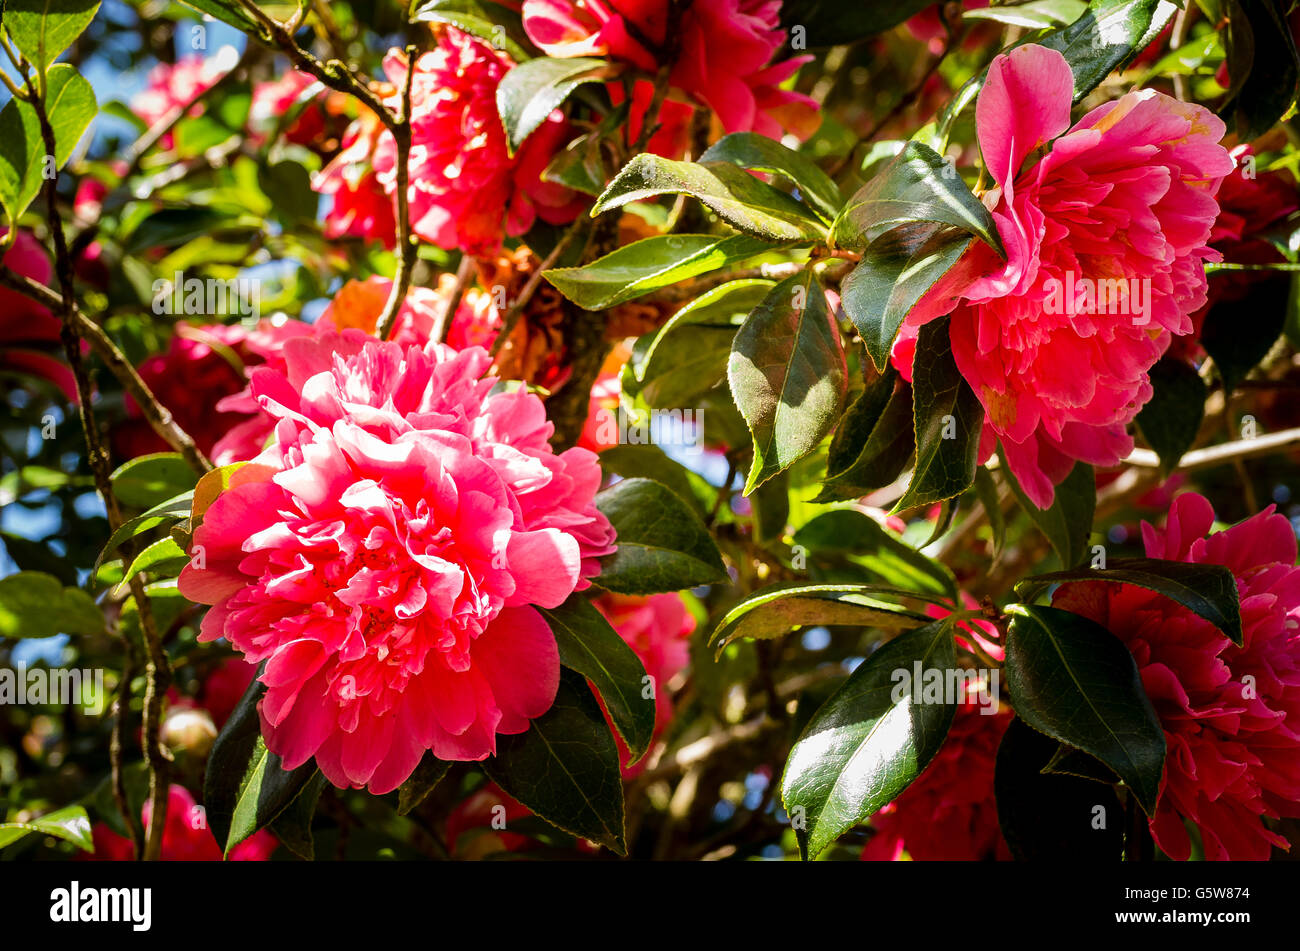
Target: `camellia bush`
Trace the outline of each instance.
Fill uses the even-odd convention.
[[[1,19],[0,201],[4,216],[0,277],[0,859],[908,859],[1269,860],[1300,839],[1300,189],[1298,13],[1289,0],[1065,0],[857,3],[774,0],[289,0],[8,0]]]

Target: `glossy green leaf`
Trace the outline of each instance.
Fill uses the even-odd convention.
[[[956,704],[923,697],[924,683],[913,683],[914,664],[944,675],[956,665],[952,623],[940,620],[912,630],[880,647],[854,670],[848,679],[817,712],[790,753],[781,784],[783,802],[795,828],[803,857],[816,857],[847,830],[871,816],[905,790],[940,749],[953,720]]]
[[[1006,609],[1012,617],[1006,641],[1005,681],[1017,714],[1033,729],[1089,753],[1115,771],[1134,792],[1147,815],[1154,814],[1164,764],[1165,740],[1161,725],[1144,690],[1133,656],[1119,639],[1092,620],[1056,608],[1014,604]]]
[[[831,230],[831,240],[836,247],[862,251],[887,232],[900,225],[928,222],[951,226],[979,237],[1001,254],[1006,255],[990,212],[972,193],[953,166],[924,144],[909,140],[902,150],[853,196],[838,215]]]
[[[913,399],[910,386],[900,381],[896,370],[891,367],[850,405],[836,429],[829,448],[826,477],[816,502],[858,499],[875,489],[890,485],[903,471],[912,455],[914,447]]]
[[[892,587],[925,595],[940,595],[955,603],[958,595],[955,579],[947,567],[916,550],[866,514],[852,509],[837,509],[816,516],[797,531],[793,540],[813,552],[834,551],[844,553],[870,571],[883,583]]]
[[[591,580],[607,590],[625,594],[645,594],[670,591],[726,581],[727,575],[717,548],[700,518],[670,489],[649,479],[636,478],[622,480],[596,496],[596,505],[617,530],[617,552],[603,559],[601,573]]]
[[[663,686],[651,682],[639,658],[594,605],[584,597],[575,595],[555,609],[539,608],[556,638],[562,665],[583,675],[592,683],[605,703],[615,728],[628,746],[634,763],[648,748],[654,731],[655,715],[654,692]]]
[[[752,132],[740,132],[726,135],[711,146],[699,157],[701,162],[730,162],[746,169],[780,176],[797,188],[799,196],[828,224],[833,221],[844,203],[843,198],[831,177],[805,155],[795,151],[768,137]]]
[[[526,46],[528,41],[521,25],[519,13],[491,0],[427,0],[417,4],[411,14],[411,22],[428,22],[449,24],[486,42],[509,55],[517,63],[523,63],[531,58]]]
[[[781,6],[781,23],[793,40],[797,35],[806,45],[796,49],[827,47],[851,43],[885,32],[932,5],[936,0],[891,0],[887,2],[848,3],[843,0],[784,0]]]
[[[702,518],[707,515],[717,492],[703,477],[671,458],[657,445],[615,445],[600,451],[600,462],[603,469],[626,479],[640,477],[650,479],[667,487],[680,499],[685,502]]]
[[[627,204],[669,194],[684,194],[699,200],[737,230],[775,242],[815,243],[825,239],[825,228],[813,213],[791,196],[761,181],[743,169],[729,162],[691,163],[671,160],[649,153],[643,153],[634,157],[610,183],[591,210],[592,217]]]
[[[176,573],[189,562],[190,557],[172,537],[168,536],[152,543],[144,548],[132,562],[126,572],[125,577],[130,577],[143,572]]]
[[[841,305],[857,329],[874,364],[882,373],[887,367],[894,341],[907,315],[924,294],[957,262],[972,240],[965,232],[928,223],[918,223],[897,227],[873,241],[863,253],[862,259],[844,280],[841,290]]]
[[[299,858],[306,861],[315,860],[312,824],[321,794],[328,782],[318,770],[288,806],[267,826],[282,845]]]
[[[1239,647],[1244,642],[1237,581],[1228,568],[1219,565],[1146,558],[1110,559],[1105,568],[1068,570],[1033,576],[1017,585],[1017,592],[1026,587],[1050,583],[1103,581],[1113,583],[1134,585],[1160,594],[1176,602],[1217,627]]]
[[[1153,391],[1152,399],[1139,411],[1136,421],[1142,436],[1160,458],[1161,470],[1167,475],[1175,469],[1182,456],[1194,443],[1204,417],[1204,410],[1208,389],[1196,369],[1183,360],[1166,357],[1153,366],[1149,373]]]
[[[89,817],[82,806],[68,806],[27,821],[19,822],[0,822],[0,850],[32,833],[52,836],[72,843],[84,851],[93,852],[94,848]]]
[[[587,310],[603,310],[690,278],[728,266],[774,249],[772,243],[746,235],[717,236],[672,234],[652,236],[624,246],[587,265],[569,268],[554,268],[543,272],[543,276],[568,298]]]
[[[846,363],[838,329],[827,306],[825,293],[810,268],[778,284],[751,313],[734,338],[728,365],[728,378],[734,402],[744,417],[753,439],[754,458],[745,486],[745,494],[815,450],[839,420],[847,387]]]
[[[974,482],[984,417],[983,406],[957,368],[949,339],[949,320],[944,318],[926,323],[919,331],[913,365],[913,408],[916,455],[915,469],[907,490],[894,506],[894,512],[945,501],[964,493]]]
[[[990,20],[1007,25],[1038,29],[1067,24],[1077,19],[1088,7],[1086,0],[1032,0],[1023,4],[964,10],[962,15],[965,20]]]
[[[785,636],[801,626],[853,626],[886,630],[906,630],[926,624],[930,619],[890,601],[914,596],[909,592],[885,586],[862,584],[774,585],[751,595],[730,609],[719,622],[709,639],[719,654],[732,642],[742,639],[771,639]]]
[[[254,678],[212,746],[205,774],[204,803],[208,822],[226,854],[237,844],[271,823],[292,804],[318,771],[311,760],[292,770],[284,770],[279,756],[267,750],[262,736],[257,704],[266,691],[266,686]]]
[[[89,594],[80,588],[66,587],[55,577],[35,571],[22,571],[0,578],[0,637],[15,638],[37,638],[63,634],[97,634],[105,631],[104,619],[99,608]]]
[[[512,155],[522,144],[572,92],[585,83],[603,81],[611,66],[606,60],[588,57],[564,58],[541,57],[524,62],[504,74],[496,90],[497,108],[506,132],[508,151]]]
[[[137,508],[148,509],[194,488],[199,477],[179,453],[167,452],[138,456],[119,467],[111,476],[114,493],[122,502]]]
[[[1075,21],[1035,41],[1039,44],[1062,53],[1071,67],[1074,78],[1074,102],[1078,102],[1106,78],[1112,70],[1125,64],[1135,57],[1148,37],[1159,8],[1169,8],[1159,14],[1166,18],[1174,10],[1173,5],[1156,0],[1093,0],[1088,9]]]
[[[426,752],[410,777],[398,788],[398,815],[406,815],[423,802],[432,791],[442,780],[451,768],[452,763],[437,758],[430,752]]]
[[[617,746],[595,697],[581,674],[563,668],[555,703],[522,734],[497,736],[497,753],[483,762],[484,772],[508,794],[556,827],[600,844],[621,855],[627,854],[623,794]]]
[[[92,575],[97,574],[100,566],[108,556],[114,552],[128,539],[162,525],[176,522],[189,517],[194,493],[189,491],[180,494],[157,505],[140,515],[124,521],[112,534],[100,553],[92,570]]]
[[[179,0],[184,4],[251,35],[262,37],[266,36],[264,29],[247,13],[238,0]]]

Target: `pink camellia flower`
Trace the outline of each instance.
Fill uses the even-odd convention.
[[[260,711],[266,743],[291,769],[313,757],[331,783],[387,792],[409,777],[425,751],[446,760],[481,760],[496,752],[496,735],[520,733],[552,704],[558,684],[559,662],[555,638],[534,606],[555,607],[600,571],[598,557],[614,551],[613,528],[592,502],[602,477],[595,454],[576,448],[556,456],[547,440],[553,431],[539,397],[523,389],[493,393],[489,354],[478,347],[458,352],[444,345],[404,346],[350,329],[287,342],[285,371],[261,367],[252,373],[252,393],[277,422],[273,441],[208,509],[193,538],[203,566],[187,565],[178,582],[186,598],[213,605],[202,624],[201,641],[225,636],[250,664],[267,660]]]
[[[423,239],[442,247],[482,256],[494,254],[500,249],[503,235],[521,235],[539,218],[553,225],[571,222],[590,200],[568,188],[541,180],[541,172],[570,136],[562,113],[556,110],[528,137],[514,156],[510,157],[495,98],[500,79],[515,65],[509,57],[467,33],[450,27],[437,31],[437,46],[417,59],[412,87],[412,142],[409,190],[413,230]],[[372,161],[380,183],[389,195],[396,191],[396,143],[386,131],[379,137]],[[385,71],[395,90],[403,90],[407,71],[405,55],[394,49],[385,59]],[[387,101],[396,107],[400,99],[396,93]]]
[[[161,855],[162,861],[222,861],[222,851],[207,823],[204,811],[184,786],[175,783],[169,787],[167,813],[164,821]],[[129,839],[114,832],[104,823],[96,823],[92,830],[94,853],[84,857],[89,861],[130,861],[133,857],[133,848]],[[230,850],[229,861],[267,861],[280,844],[273,834],[263,828]],[[142,823],[146,829],[151,813],[150,804],[146,802],[142,811]]]
[[[1064,585],[1053,597],[1056,606],[1093,619],[1119,637],[1133,653],[1146,691],[1164,727],[1167,755],[1156,813],[1149,824],[1154,840],[1172,859],[1187,860],[1191,847],[1185,819],[1198,826],[1207,860],[1266,860],[1272,846],[1288,848],[1286,840],[1266,827],[1262,817],[1300,816],[1300,589],[1296,534],[1289,520],[1270,509],[1206,538],[1215,518],[1210,502],[1193,492],[1175,498],[1164,531],[1142,524],[1148,557],[1225,566],[1236,576],[1243,626],[1243,646],[1238,648],[1217,628],[1171,600],[1144,589],[1098,582]]]
[[[951,313],[951,340],[956,363],[987,411],[981,456],[986,457],[1000,438],[1011,468],[1033,503],[1045,508],[1077,459],[1102,466],[1115,464],[1133,448],[1126,426],[1152,395],[1148,371],[1176,336],[1191,333],[1190,314],[1206,301],[1205,260],[1216,256],[1206,245],[1218,208],[1214,195],[1234,162],[1219,142],[1225,125],[1205,108],[1143,89],[1098,107],[1070,127],[1072,73],[1062,54],[1030,43],[995,58],[976,108],[980,148],[997,188],[985,196],[1008,254],[1006,261],[978,240],[910,312],[893,350],[894,363],[909,378],[918,327],[934,318]],[[1040,149],[1046,153],[1022,172],[1021,165]]]
[[[669,593],[646,596],[629,596],[607,593],[592,602],[639,657],[652,682],[656,709],[654,736],[659,736],[672,718],[674,708],[666,686],[689,662],[689,638],[695,628],[695,618],[688,612],[679,593]],[[631,779],[644,769],[644,761],[629,765],[630,752],[620,735],[613,732],[620,751],[623,776]]]
[[[385,247],[394,248],[396,241],[396,214],[394,198],[381,185],[372,165],[372,157],[384,128],[376,117],[366,109],[345,131],[339,153],[322,169],[313,175],[312,186],[315,191],[331,196],[331,205],[324,218],[324,233],[327,238],[357,237],[381,242]]]
[[[318,81],[308,73],[292,69],[274,80],[256,84],[253,89],[249,114],[249,124],[259,130],[274,128],[282,116],[296,108],[306,94]],[[306,146],[312,145],[326,131],[326,114],[317,98],[306,104],[284,131],[285,141]]]
[[[806,139],[821,122],[817,104],[809,97],[779,87],[813,56],[794,57],[771,65],[771,61],[787,40],[779,24],[780,0],[714,0],[691,4],[683,14],[677,32],[678,54],[670,74],[671,85],[695,102],[715,111],[727,132],[755,131],[777,139],[786,130]],[[557,57],[604,56],[631,63],[650,74],[658,72],[669,21],[669,0],[523,0],[523,25],[530,39],[548,55]]]

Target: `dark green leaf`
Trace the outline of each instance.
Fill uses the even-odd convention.
[[[837,427],[829,448],[826,478],[821,491],[814,501],[819,502],[856,499],[875,489],[889,485],[902,473],[914,449],[912,398],[910,385],[899,381],[897,371],[890,367],[882,377],[869,386],[849,408]]]
[[[426,752],[410,777],[398,789],[399,801],[397,811],[398,815],[406,815],[420,804],[446,775],[452,764],[434,757],[431,752]]]
[[[748,172],[729,162],[692,163],[669,160],[650,153],[643,153],[634,157],[610,183],[591,211],[592,217],[627,204],[667,194],[684,194],[698,199],[736,229],[770,241],[814,243],[825,239],[825,228],[808,209],[791,196],[759,180]]]
[[[411,22],[423,21],[449,24],[487,42],[497,49],[507,53],[517,63],[523,63],[531,58],[525,46],[528,41],[522,27],[519,13],[491,0],[427,0],[412,11]]]
[[[325,778],[318,770],[290,804],[270,824],[268,828],[285,847],[299,858],[308,861],[314,860],[314,843],[312,831],[312,823],[320,795],[327,783]]]
[[[644,594],[669,591],[725,581],[727,576],[716,546],[700,518],[670,489],[649,479],[636,478],[624,480],[598,494],[595,503],[617,530],[617,552],[603,560],[601,573],[591,580],[605,589],[626,594]]]
[[[1060,743],[1051,758],[1041,771],[1046,774],[1065,775],[1074,776],[1110,785],[1120,782],[1120,778],[1102,762],[1078,749],[1067,744]]]
[[[728,266],[775,249],[771,243],[746,235],[717,236],[672,234],[649,237],[622,247],[587,265],[569,268],[551,268],[542,275],[568,298],[587,310],[603,310],[690,278]],[[534,64],[555,60],[535,60]]]
[[[1154,815],[1164,763],[1165,739],[1159,721],[1144,690],[1133,656],[1119,639],[1092,620],[1055,608],[1014,604],[1006,610],[1012,616],[1006,644],[1006,681],[1016,712],[1030,727],[1096,757],[1116,772],[1134,792],[1147,815]]]
[[[1249,141],[1269,131],[1295,103],[1300,70],[1300,59],[1288,20],[1289,4],[1273,0],[1243,0],[1228,4],[1225,39],[1231,88],[1228,100],[1219,111],[1225,116],[1235,113],[1237,134],[1242,141]]]
[[[148,216],[133,229],[124,241],[124,251],[131,254],[158,247],[174,248],[194,239],[211,233],[230,223],[233,219],[224,212],[204,206],[184,206],[159,209]]]
[[[1110,560],[1105,568],[1068,570],[1033,576],[1017,585],[1018,592],[1022,586],[1078,581],[1103,581],[1137,586],[1160,594],[1180,604],[1217,627],[1239,647],[1244,642],[1237,585],[1234,575],[1228,568],[1218,565],[1143,558]]]
[[[794,542],[813,551],[841,551],[868,569],[885,584],[903,590],[946,597],[954,603],[957,597],[956,583],[950,569],[914,549],[864,513],[850,509],[838,509],[818,515],[799,529],[794,536]]]
[[[118,548],[123,542],[144,532],[164,524],[171,523],[187,518],[190,514],[193,497],[193,491],[188,491],[157,505],[140,515],[123,522],[113,533],[101,551],[91,573],[96,574],[104,559]]]
[[[611,66],[606,60],[588,57],[566,58],[543,57],[522,63],[506,73],[497,87],[496,96],[497,107],[506,133],[509,153],[513,154],[522,144],[572,92],[584,83],[603,81]]]
[[[1115,862],[1121,858],[1123,849],[1124,810],[1114,790],[1089,780],[1069,775],[1054,775],[1044,770],[1059,744],[1015,718],[1008,727],[998,749],[993,783],[1001,829],[1013,855],[1019,860],[1096,861]]]
[[[809,268],[775,286],[747,319],[735,336],[728,364],[728,379],[735,404],[745,418],[753,438],[754,458],[744,490],[746,495],[763,482],[812,452],[839,420],[847,387],[846,364],[838,329],[827,307],[825,293]]]
[[[894,506],[894,512],[945,501],[965,492],[974,482],[984,417],[983,406],[958,370],[951,349],[948,317],[926,323],[919,331],[913,365],[913,392],[916,462],[913,476],[906,492]]]
[[[780,473],[756,488],[748,498],[752,512],[753,522],[752,534],[754,540],[759,546],[782,537],[788,522],[790,511],[790,481],[788,473]]]
[[[885,32],[932,5],[937,0],[893,0],[887,3],[879,2],[847,3],[842,0],[784,0],[781,6],[781,23],[793,41],[798,40],[794,48],[799,51],[810,47],[827,47],[850,43]]]
[[[1074,74],[1074,102],[1078,102],[1100,83],[1114,69],[1128,62],[1140,51],[1148,35],[1161,0],[1093,0],[1088,10],[1072,23],[1035,41],[1039,44],[1058,51],[1064,55]]]
[[[797,188],[800,196],[829,224],[835,218],[844,202],[838,188],[830,176],[808,158],[765,136],[750,132],[740,132],[725,136],[706,150],[700,158],[701,162],[731,162],[743,168],[781,176]]]
[[[1143,437],[1160,458],[1162,472],[1167,475],[1175,469],[1183,454],[1192,446],[1204,417],[1204,409],[1208,391],[1198,372],[1188,362],[1167,356],[1152,367],[1149,375],[1153,389],[1153,398],[1140,410],[1136,421]]]
[[[1289,283],[1284,280],[1262,280],[1254,284],[1243,299],[1219,301],[1206,316],[1199,341],[1212,359],[1219,374],[1229,388],[1237,386],[1270,351],[1284,330]]]
[[[628,746],[634,763],[648,749],[655,726],[654,692],[662,686],[651,682],[639,658],[599,611],[585,598],[575,594],[557,609],[539,609],[555,636],[562,665],[581,674],[594,684],[609,711],[612,722]]]
[[[284,770],[279,757],[267,749],[261,735],[257,704],[267,689],[258,679],[253,679],[213,745],[206,769],[204,801],[208,822],[226,854],[237,844],[271,823],[292,804],[317,772],[315,762],[309,761],[293,770]]]
[[[1001,471],[1020,504],[1051,544],[1064,566],[1073,567],[1085,559],[1094,516],[1096,500],[1096,481],[1092,467],[1082,462],[1077,463],[1065,480],[1055,487],[1054,500],[1048,510],[1039,509],[1025,494],[1007,465],[1005,457],[998,449],[1002,464]]]
[[[596,700],[582,675],[563,668],[556,700],[548,712],[533,720],[524,734],[497,737],[497,753],[483,762],[484,771],[509,795],[559,829],[595,841],[621,855],[626,854],[623,795],[617,746]]]
[[[873,241],[864,253],[862,259],[844,280],[841,290],[841,304],[858,331],[875,366],[883,372],[888,364],[894,341],[907,315],[924,294],[956,263],[972,241],[963,231],[920,222],[897,227]]]
[[[831,230],[831,240],[836,247],[862,251],[882,235],[899,225],[927,222],[949,225],[979,237],[1001,254],[1006,255],[990,212],[973,194],[952,166],[925,144],[909,140],[900,152],[854,195],[839,213]]]
[[[658,445],[615,445],[600,451],[600,462],[603,469],[627,479],[641,477],[658,482],[670,489],[702,518],[706,516],[717,491],[702,477],[668,456]]]
[[[955,702],[925,702],[921,694],[922,685],[911,682],[915,663],[944,675],[956,666],[952,626],[945,620],[911,630],[879,648],[859,666],[814,717],[790,753],[782,780],[782,799],[796,829],[803,857],[816,857],[842,834],[896,798],[922,772],[943,744],[956,709]]]

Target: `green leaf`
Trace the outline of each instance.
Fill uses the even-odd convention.
[[[195,238],[207,235],[231,223],[234,219],[229,215],[214,208],[196,205],[163,208],[150,214],[133,229],[123,243],[123,250],[130,255],[154,248],[175,248]]]
[[[44,181],[46,148],[36,112],[28,101],[11,98],[0,113],[0,201],[6,209],[11,221],[16,221],[39,193]],[[70,65],[59,63],[51,67],[46,78],[46,109],[55,141],[55,164],[59,169],[66,163],[96,111],[96,101],[90,84]]]
[[[869,386],[850,406],[837,427],[829,447],[826,478],[815,502],[857,499],[875,489],[890,485],[904,470],[914,448],[911,386],[900,381],[896,370],[888,366],[884,375]]]
[[[0,823],[0,850],[32,833],[44,834],[68,841],[84,851],[93,853],[94,848],[89,817],[82,806],[69,806],[48,813],[28,821]]]
[[[588,310],[603,310],[690,278],[719,269],[775,249],[772,243],[746,235],[717,236],[672,234],[652,236],[622,247],[589,264],[578,267],[548,269],[542,275],[569,299]]]
[[[190,561],[190,557],[177,543],[172,537],[168,536],[152,543],[139,553],[127,570],[125,577],[129,578],[143,572],[165,572],[177,571]]]
[[[506,73],[497,87],[496,96],[497,107],[506,133],[509,154],[513,155],[522,144],[572,92],[584,83],[604,81],[611,65],[606,60],[588,57],[566,58],[541,57],[520,64]]]
[[[1083,778],[1046,772],[1047,765],[1060,745],[1016,719],[1010,723],[999,745],[995,766],[994,787],[1000,826],[1011,852],[1019,860],[1055,860],[1072,862],[1115,862],[1121,858],[1123,848],[1124,810],[1114,790]]]
[[[410,777],[398,788],[398,815],[405,816],[420,804],[446,775],[451,767],[452,763],[437,758],[430,752],[426,752]]]
[[[265,31],[243,8],[237,0],[180,0],[183,4],[213,17],[246,33],[265,38]]]
[[[17,48],[39,73],[45,73],[48,67],[70,46],[92,21],[100,6],[99,0],[7,0],[3,13],[3,23]]]
[[[1300,72],[1300,59],[1288,20],[1288,8],[1292,5],[1274,0],[1245,0],[1228,4],[1225,33],[1231,89],[1228,101],[1219,109],[1220,115],[1235,114],[1236,129],[1241,141],[1249,141],[1269,131],[1295,103]]]
[[[700,518],[670,489],[649,479],[635,478],[621,481],[596,495],[596,505],[617,530],[617,551],[603,560],[601,573],[591,580],[603,589],[625,594],[645,594],[670,591],[727,581],[727,575],[717,548]]]
[[[1081,462],[1077,463],[1063,482],[1055,487],[1054,499],[1048,510],[1039,509],[1026,495],[1008,466],[1004,454],[999,446],[1002,473],[1024,510],[1043,533],[1057,554],[1063,566],[1072,567],[1085,560],[1094,517],[1096,500],[1096,482],[1093,467]]]
[[[841,413],[847,387],[846,363],[838,328],[829,311],[823,289],[809,267],[777,285],[751,313],[735,336],[728,364],[728,377],[733,398],[753,437],[754,458],[745,487],[745,494],[815,450],[836,424]]]
[[[1074,747],[1061,743],[1057,747],[1047,764],[1042,767],[1042,773],[1049,774],[1074,776],[1110,785],[1120,782],[1119,776],[1095,758]]]
[[[818,515],[799,529],[792,540],[812,551],[840,551],[869,570],[885,584],[903,590],[944,597],[955,603],[958,596],[957,586],[951,571],[944,565],[920,553],[864,513],[851,509],[838,509]]]
[[[1088,4],[1083,0],[1033,0],[1016,6],[1002,6],[962,11],[963,19],[990,20],[1007,25],[1039,29],[1072,22],[1086,11]]]
[[[267,750],[261,734],[257,704],[266,691],[266,686],[254,678],[212,746],[205,774],[204,800],[208,822],[226,854],[237,844],[271,823],[292,804],[318,771],[310,760],[293,770],[284,770],[279,756]]]
[[[140,515],[123,522],[113,533],[101,551],[92,570],[92,575],[97,574],[100,566],[109,555],[116,550],[128,539],[164,524],[172,523],[187,518],[190,514],[194,491],[187,491],[157,505]]]
[[[927,624],[888,642],[863,661],[817,713],[791,751],[782,780],[782,799],[792,819],[801,818],[803,827],[797,833],[803,857],[816,857],[842,834],[896,798],[921,773],[941,747],[953,720],[956,705],[945,700],[922,702],[921,685],[911,682],[915,663],[946,676],[956,665],[952,624],[947,620]]]
[[[582,675],[563,668],[555,702],[545,714],[533,720],[525,734],[497,736],[497,753],[483,762],[484,772],[508,794],[542,818],[566,832],[592,840],[622,855],[627,854],[623,795],[617,746],[596,700]]]
[[[509,55],[515,62],[521,64],[532,58],[525,46],[528,41],[522,27],[519,13],[501,4],[484,0],[429,0],[418,5],[411,14],[411,22],[423,21],[449,24],[486,42]]]
[[[1262,280],[1253,285],[1243,299],[1218,302],[1206,315],[1199,341],[1214,361],[1215,368],[1228,387],[1236,387],[1269,352],[1283,332],[1286,321],[1286,303],[1289,287],[1286,281]]]
[[[104,620],[99,608],[88,593],[78,587],[65,587],[56,577],[35,571],[22,571],[0,579],[0,637],[15,638],[38,638],[62,634],[75,635],[100,633],[104,631]]]
[[[951,349],[948,317],[926,323],[919,332],[913,366],[913,391],[916,465],[907,491],[894,506],[894,512],[945,501],[964,493],[974,482],[984,417],[983,406],[957,368]]]
[[[638,656],[591,602],[576,594],[556,609],[538,608],[555,636],[562,665],[581,674],[593,683],[604,701],[614,725],[628,746],[634,763],[648,750],[655,726],[654,692],[662,686],[651,682]]]
[[[956,263],[972,241],[964,232],[927,223],[898,226],[873,241],[865,251],[861,260],[844,280],[841,290],[841,302],[845,312],[855,325],[875,366],[883,373],[888,364],[894,341],[907,315],[927,291]]]
[[[657,332],[642,337],[633,358],[637,365],[638,392],[647,405],[656,408],[683,407],[691,405],[725,378],[727,361],[737,331],[746,316],[763,301],[775,283],[764,280],[742,280],[727,283],[711,290],[682,308]]]
[[[912,593],[894,588],[867,584],[817,584],[810,585],[773,586],[751,595],[730,609],[719,622],[709,640],[719,655],[731,643],[740,639],[772,639],[785,636],[798,628],[808,626],[853,626],[886,630],[905,630],[925,625],[930,618],[881,599],[916,597]]]
[[[1094,756],[1115,771],[1134,792],[1146,813],[1153,816],[1164,764],[1165,740],[1159,721],[1144,690],[1133,656],[1119,639],[1092,620],[1056,608],[1014,604],[1006,609],[1012,617],[1006,641],[1006,683],[1018,715],[1032,728]]]
[[[704,478],[668,456],[658,445],[615,445],[600,451],[600,464],[606,472],[617,474],[625,479],[639,477],[647,478],[662,484],[690,506],[702,518],[706,516],[717,492]]]
[[[592,217],[629,203],[667,194],[682,194],[697,198],[737,230],[768,240],[816,243],[825,239],[825,228],[807,208],[791,196],[759,180],[748,172],[729,162],[692,163],[669,160],[650,153],[643,153],[634,157],[610,183],[591,210]]]
[[[199,477],[179,453],[169,452],[139,456],[122,465],[111,476],[114,493],[121,501],[134,507],[148,509],[194,488]]]
[[[726,135],[707,149],[700,158],[700,162],[729,162],[746,169],[781,176],[797,188],[800,196],[826,223],[832,222],[844,203],[838,187],[829,175],[807,157],[765,136],[751,132],[740,132]]]
[[[790,479],[787,471],[768,480],[756,488],[748,498],[752,516],[752,536],[755,543],[764,545],[771,541],[782,537],[787,526],[790,512]]]
[[[321,793],[327,784],[325,777],[318,770],[290,804],[267,826],[280,842],[296,856],[306,861],[314,861],[314,842],[312,832],[312,823]]]
[[[1074,22],[1034,41],[1039,44],[1062,53],[1070,66],[1074,77],[1074,102],[1078,102],[1106,78],[1112,70],[1127,63],[1139,52],[1147,39],[1158,7],[1167,7],[1172,13],[1173,5],[1155,0],[1093,0],[1088,9]]]
[[[1244,643],[1237,582],[1229,568],[1218,565],[1144,558],[1110,560],[1105,568],[1067,570],[1038,575],[1026,579],[1017,585],[1017,592],[1046,583],[1085,582],[1100,581],[1132,585],[1158,593],[1174,601],[1215,626],[1239,648]]]
[[[993,219],[987,208],[976,198],[952,166],[929,147],[916,141],[908,141],[899,153],[854,195],[839,213],[831,229],[831,241],[835,247],[863,251],[879,237],[897,226],[919,222],[932,222],[952,226],[979,237],[1005,257],[1005,251]]]
[[[1149,375],[1153,390],[1153,397],[1139,412],[1136,421],[1143,437],[1160,458],[1160,469],[1166,476],[1174,470],[1182,456],[1193,444],[1201,426],[1208,390],[1197,370],[1185,361],[1166,356],[1151,368]]]

